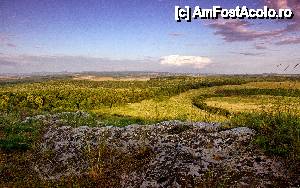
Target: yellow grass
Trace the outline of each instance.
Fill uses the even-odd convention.
[[[115,107],[109,108],[105,108],[94,110],[94,112],[99,113],[114,114],[121,115],[150,120],[176,120],[199,121],[206,121],[211,122],[222,121],[226,120],[226,118],[218,115],[210,114],[204,111],[203,111],[192,105],[191,97],[196,95],[204,89],[200,89],[198,90],[194,90],[183,93],[177,96],[171,97],[170,99],[166,99],[161,101],[157,100],[145,100],[139,103],[134,103],[122,106]]]
[[[209,106],[213,106],[223,108],[228,110],[232,112],[250,112],[248,111],[267,109],[274,108],[278,106],[296,109],[299,113],[300,111],[300,102],[299,98],[295,97],[270,96],[264,95],[260,95],[256,96],[248,96],[239,97],[241,96],[223,97],[216,97],[207,99],[206,102]]]
[[[93,112],[100,113],[129,116],[149,120],[168,120],[175,119],[191,121],[225,122],[228,118],[215,114],[211,114],[192,105],[192,98],[201,94],[212,94],[215,90],[222,89],[247,88],[259,87],[262,88],[276,88],[280,87],[285,88],[293,87],[293,89],[300,88],[300,83],[288,82],[261,82],[259,83],[251,83],[234,86],[220,86],[208,88],[203,88],[189,91],[173,97],[161,101],[153,99],[121,106],[109,108],[107,107],[99,109],[95,109]],[[283,104],[283,105],[296,108],[300,115],[300,102],[299,98],[295,97],[270,96],[264,95],[260,95],[258,96],[243,96],[221,97],[215,97],[207,99],[206,103],[210,106],[220,107],[228,110],[231,112],[241,112],[258,111],[267,108],[274,108],[274,105]]]

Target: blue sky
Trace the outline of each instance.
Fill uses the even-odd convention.
[[[14,73],[78,71],[161,71],[207,73],[262,73],[266,72],[289,73],[300,73],[300,69],[296,66],[300,60],[300,0],[290,0],[230,1],[223,0],[219,1],[157,0],[112,0],[108,1],[100,0],[1,0],[0,5],[0,73]],[[183,22],[177,23],[174,19],[174,5],[186,6],[198,6],[210,9],[213,5],[220,5],[227,9],[245,5],[251,8],[261,8],[265,5],[275,8],[291,8],[295,15],[293,19],[288,21],[268,20],[197,20],[190,23]]]

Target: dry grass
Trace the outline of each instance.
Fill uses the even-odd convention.
[[[226,109],[232,112],[244,112],[261,111],[261,110],[274,108],[274,105],[287,106],[294,106],[294,110],[295,108],[300,114],[300,102],[298,97],[290,97],[274,96],[259,95],[255,96],[244,96],[218,97],[214,97],[210,98],[205,101],[209,106],[212,106]]]
[[[145,100],[139,103],[134,103],[126,105],[109,108],[105,108],[94,110],[95,113],[106,114],[117,114],[123,116],[128,116],[141,119],[148,120],[154,120],[158,121],[169,120],[178,120],[197,121],[214,122],[219,121],[223,121],[226,119],[222,116],[208,113],[204,111],[199,109],[192,104],[191,100],[192,96],[197,95],[197,93],[205,91],[203,88],[198,90],[194,90],[186,92],[168,99],[162,100]]]

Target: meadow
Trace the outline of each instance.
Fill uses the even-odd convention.
[[[46,79],[37,79],[5,81],[0,81],[0,151],[2,158],[0,162],[0,176],[4,176],[8,167],[12,173],[18,174],[25,167],[9,166],[8,156],[12,159],[25,155],[31,155],[43,132],[48,127],[41,120],[28,118],[39,115],[46,115],[63,114],[58,117],[64,125],[69,125],[74,127],[83,126],[124,126],[132,124],[148,124],[171,120],[177,120],[193,122],[199,121],[208,122],[222,122],[224,129],[241,126],[247,126],[257,131],[257,136],[254,142],[270,155],[275,155],[299,162],[300,156],[300,76],[204,76],[200,77],[186,76],[160,76],[147,79],[104,79],[92,77],[92,80],[75,78],[71,76]],[[91,116],[76,116],[63,112],[79,112],[77,111],[90,113]]]

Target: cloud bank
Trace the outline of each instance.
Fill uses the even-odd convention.
[[[195,56],[188,56],[172,55],[168,55],[170,56],[165,56],[161,58],[160,63],[163,65],[183,66],[192,66],[195,68],[200,69],[212,63],[211,59],[207,58],[209,57]]]
[[[221,36],[223,40],[227,42],[248,41],[253,41],[257,39],[266,39],[272,37],[281,35],[282,31],[283,30],[265,31],[259,31],[252,29],[250,29],[251,23],[247,21],[241,20],[235,20],[225,21],[221,20],[223,21],[217,21],[210,24],[208,26],[216,30],[213,34]]]
[[[283,45],[296,44],[300,44],[300,37],[288,37],[286,38],[285,38],[275,43],[275,44],[279,45]]]
[[[273,20],[273,22],[276,22],[283,27],[279,29],[273,29],[259,28],[257,24],[248,21],[242,20],[220,20],[214,21],[207,25],[211,28],[215,30],[214,34],[221,37],[225,42],[240,42],[263,41],[268,44],[283,45],[295,44],[299,44],[300,37],[290,37],[300,31],[300,0],[264,0],[263,4],[268,6],[268,7],[276,9],[289,8],[293,10],[294,15],[293,19],[287,20]],[[266,46],[260,46],[254,45],[255,49],[260,50],[266,49]]]

